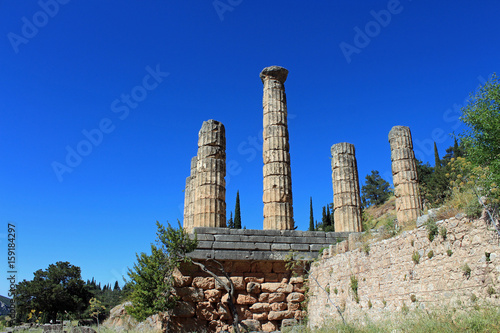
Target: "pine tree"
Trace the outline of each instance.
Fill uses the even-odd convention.
[[[313,212],[312,197],[310,197],[310,216],[309,231],[314,231],[315,229],[314,221]]]
[[[114,286],[113,291],[120,291],[121,289],[118,283],[118,281],[116,281]]]
[[[390,184],[382,178],[377,170],[372,170],[370,174],[366,176],[365,183],[362,187],[362,201],[365,208],[372,205],[380,205],[384,203],[390,196],[392,192],[390,189]]]
[[[434,143],[434,147],[435,163],[435,170],[437,170],[441,168],[441,162],[438,151],[437,146],[435,141]]]
[[[234,227],[236,229],[241,229],[242,227],[241,217],[240,208],[240,204],[239,191],[237,191],[236,201],[235,208]]]

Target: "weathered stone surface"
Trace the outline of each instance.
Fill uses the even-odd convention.
[[[192,160],[192,168],[195,161],[196,163],[196,168],[191,170],[191,175],[187,181],[185,200],[185,220],[184,227],[191,233],[193,227],[226,227],[225,177],[226,172],[225,161],[226,156],[225,151],[226,144],[225,139],[225,129],[223,124],[214,120],[209,120],[204,122],[199,133],[197,158]]]
[[[210,289],[214,289],[215,287],[215,279],[212,277],[194,277],[192,283],[195,288],[200,288],[205,290]]]
[[[197,317],[202,319],[205,320],[210,321],[214,320],[218,318],[218,313],[214,308],[210,302],[200,302],[196,304],[196,313]]]
[[[247,329],[246,330],[250,332],[253,331],[260,331],[261,329],[261,324],[259,320],[256,320],[252,318],[253,319],[246,319],[241,322],[243,327]]]
[[[288,308],[287,304],[283,302],[278,302],[280,303],[274,303],[270,304],[271,308],[271,311],[282,311],[287,309]]]
[[[294,318],[294,313],[295,312],[286,310],[287,311],[270,311],[268,315],[268,319],[271,320],[281,320],[285,319]]]
[[[265,283],[261,284],[261,289],[263,292],[276,293],[274,292],[286,293],[290,293],[293,291],[293,287],[291,284],[281,283]]]
[[[264,85],[263,100],[263,112],[264,116],[263,123],[264,128],[263,133],[263,157],[264,163],[263,174],[264,178],[263,185],[264,191],[263,195],[264,209],[264,229],[286,229],[290,230],[294,229],[292,188],[287,124],[287,111],[286,98],[284,84],[288,74],[288,70],[278,66],[271,66],[262,70],[260,77]]]
[[[209,302],[218,302],[220,299],[222,294],[221,290],[216,289],[213,289],[209,290],[205,290],[204,295],[205,299]]]
[[[296,303],[304,301],[305,297],[304,294],[296,292],[291,292],[287,297],[287,302],[294,303]]]
[[[270,304],[268,303],[255,303],[250,306],[249,310],[253,312],[266,312],[270,311]]]
[[[286,296],[284,293],[280,292],[275,292],[277,293],[272,293],[268,295],[268,301],[270,304],[278,302],[282,302],[286,300]]]
[[[185,194],[184,209],[184,220],[183,227],[189,232],[191,232],[194,226],[194,198],[196,182],[196,176],[197,168],[196,170],[197,162],[197,155],[191,159],[191,167],[190,176],[186,180]]]
[[[389,141],[391,149],[392,171],[393,175],[394,191],[396,198],[396,212],[399,223],[406,224],[411,221],[415,221],[419,217],[422,210],[422,205],[418,185],[418,178],[416,168],[416,162],[414,154],[411,133],[409,128],[404,126],[394,126],[389,133]]]
[[[251,295],[239,294],[237,297],[236,303],[238,304],[251,305],[257,302],[257,298]]]
[[[182,302],[178,302],[177,306],[173,309],[173,316],[178,317],[184,317],[182,318],[193,317],[195,314],[195,310],[196,312],[195,306],[193,302],[188,302],[180,301]]]
[[[262,325],[262,330],[265,332],[273,332],[277,330],[278,328],[277,324],[269,321],[269,322],[266,323]]]
[[[254,282],[251,282],[247,283],[246,289],[248,293],[255,294],[260,293],[261,289],[261,287],[259,283]]]
[[[204,292],[202,288],[188,287],[184,287],[182,288],[177,288],[176,291],[177,296],[181,298],[184,301],[195,302],[199,302],[203,301],[204,297]]]
[[[332,180],[334,196],[334,212],[335,230],[341,232],[358,232],[362,231],[361,201],[357,165],[354,145],[345,142],[336,144],[331,147],[332,161]]]
[[[423,227],[404,232],[392,238],[370,243],[369,255],[359,249],[349,251],[321,260],[311,268],[310,275],[318,280],[319,285],[330,287],[329,296],[334,303],[345,306],[344,316],[353,321],[369,319],[373,321],[384,320],[400,320],[403,301],[410,311],[419,308],[430,312],[442,309],[470,309],[476,304],[470,300],[472,294],[480,298],[482,306],[500,307],[500,298],[488,297],[486,290],[490,285],[497,285],[500,281],[500,256],[492,256],[500,252],[497,233],[482,219],[470,221],[465,217],[458,219],[454,217],[440,222],[438,226],[447,229],[446,240],[438,234],[432,242],[428,239],[428,230]],[[309,321],[312,326],[320,326],[326,321],[340,319],[328,304],[327,295],[316,283],[310,283],[308,305]],[[359,304],[352,298],[351,281],[352,276],[356,277],[358,284]],[[465,262],[471,268],[471,274],[468,279],[464,274],[462,268]],[[420,254],[419,264],[415,264],[412,258],[415,252]],[[489,253],[490,261],[487,263],[485,253]],[[434,254],[430,259],[427,254],[432,250]],[[415,295],[417,302],[412,302],[411,295]],[[288,310],[298,311],[289,304]]]

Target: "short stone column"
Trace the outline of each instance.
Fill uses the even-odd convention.
[[[395,196],[396,198],[396,213],[399,224],[406,224],[411,221],[415,221],[420,216],[422,209],[421,200],[418,185],[418,178],[411,134],[409,127],[401,126],[394,126],[389,133],[389,141],[391,149],[392,170]]]
[[[197,156],[194,156],[191,161],[191,167],[190,176],[186,178],[185,196],[184,207],[184,221],[183,226],[188,232],[192,232],[193,228],[194,206],[194,192],[196,180]]]
[[[263,91],[263,159],[264,163],[263,172],[263,184],[264,190],[263,194],[264,210],[264,229],[294,230],[292,189],[287,120],[287,108],[284,84],[289,71],[284,68],[276,66],[271,66],[263,69],[260,76],[264,86]]]
[[[353,144],[343,142],[336,144],[331,147],[332,161],[332,180],[334,196],[334,224],[336,232],[358,232],[362,231],[362,226],[361,203],[357,164],[355,156],[355,149]]]
[[[225,129],[223,124],[214,120],[209,120],[204,122],[199,133],[198,148],[194,196],[194,208],[193,227],[226,227],[225,179],[226,169],[225,161],[226,157],[225,148],[226,148],[225,135]]]

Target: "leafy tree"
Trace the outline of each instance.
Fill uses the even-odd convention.
[[[314,219],[313,212],[312,197],[310,197],[310,218],[309,227],[309,231],[314,231],[315,229]]]
[[[500,184],[500,81],[496,74],[494,74],[475,94],[471,94],[468,104],[462,108],[462,115],[460,119],[469,128],[459,135],[465,151],[465,158],[477,167],[488,167],[491,172],[492,178],[492,183]]]
[[[384,203],[391,196],[392,192],[390,188],[390,184],[382,178],[377,170],[372,170],[371,174],[367,175],[365,179],[365,183],[362,187],[362,202],[364,207],[368,207],[372,205],[380,205]]]
[[[25,321],[31,310],[39,312],[45,313],[47,320],[56,320],[58,314],[63,314],[67,313],[79,317],[86,308],[91,295],[89,291],[85,288],[85,284],[81,277],[81,272],[80,268],[69,263],[60,261],[55,264],[50,264],[46,270],[39,270],[34,273],[34,277],[32,281],[28,281],[24,280],[17,285],[14,295],[14,301],[16,304],[16,319],[19,321]]]
[[[174,269],[179,266],[181,260],[185,259],[185,254],[194,250],[197,245],[197,239],[191,240],[189,236],[181,226],[179,221],[179,229],[174,229],[169,223],[167,229],[157,221],[157,243],[161,245],[160,248],[151,243],[151,255],[144,253],[136,254],[137,262],[129,271],[131,294],[128,296],[133,305],[126,308],[128,313],[140,322],[150,316],[174,307],[177,302],[177,297],[172,293],[173,289],[173,283],[172,274]]]
[[[240,204],[239,191],[237,191],[236,201],[235,208],[234,227],[234,228],[239,229],[243,228],[242,227],[241,217],[240,208]]]
[[[90,315],[97,320],[98,328],[99,331],[99,319],[103,317],[104,316],[106,311],[106,307],[102,305],[100,301],[94,297],[90,299],[89,303],[90,307],[89,306],[90,311]]]

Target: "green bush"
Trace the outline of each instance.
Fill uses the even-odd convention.
[[[439,233],[440,235],[443,239],[444,240],[448,239],[447,238],[447,231],[446,227],[442,226],[439,230]]]
[[[437,234],[438,234],[438,228],[435,221],[432,219],[428,219],[430,220],[426,223],[426,227],[428,231],[428,238],[430,242],[432,242]]]
[[[359,303],[358,286],[358,281],[357,279],[353,274],[350,279],[351,279],[351,284],[350,286],[353,293],[354,301],[355,299],[356,303]]]
[[[433,250],[432,250],[430,251],[429,251],[427,255],[430,260],[434,255]]]
[[[466,262],[462,268],[463,274],[468,280],[470,278],[471,274],[471,269],[467,263]]]
[[[450,256],[453,254],[452,250],[450,249],[447,250],[447,255]]]
[[[420,253],[419,255],[418,251],[415,251],[412,256],[412,259],[415,264],[419,264],[420,257]]]

